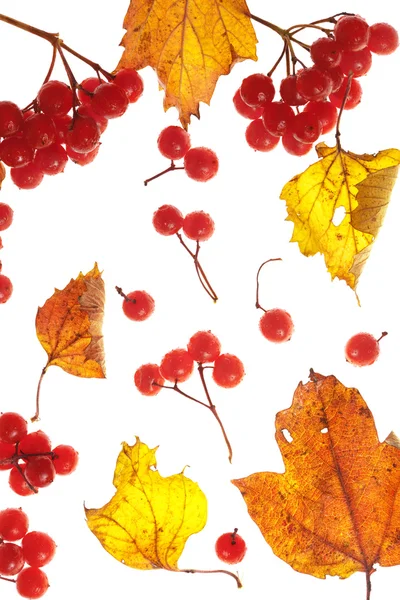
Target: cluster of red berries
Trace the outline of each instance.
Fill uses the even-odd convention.
[[[54,480],[56,475],[69,475],[76,469],[78,462],[78,453],[74,448],[68,445],[59,445],[52,449],[51,442],[48,436],[42,431],[27,433],[27,423],[23,417],[17,413],[8,412],[0,415],[0,470],[10,470],[9,479],[10,488],[19,495],[26,496],[39,492],[37,488],[48,487]]]
[[[13,290],[12,284],[9,278],[1,273],[2,269],[2,263],[0,260],[0,304],[7,302],[11,295]],[[4,203],[0,203],[0,232],[5,230],[9,228],[13,220],[13,211],[10,206]],[[2,243],[2,239],[0,236],[0,250],[3,246]]]
[[[236,564],[242,561],[246,553],[247,549],[245,542],[241,536],[237,534],[238,529],[236,527],[233,532],[224,533],[216,540],[215,549],[218,558],[222,561],[228,564]]]
[[[338,115],[338,108],[351,109],[358,105],[361,100],[362,88],[357,78],[368,73],[372,63],[372,53],[386,55],[395,51],[399,44],[398,32],[389,24],[379,23],[369,26],[362,17],[355,15],[345,15],[338,19],[331,36],[319,38],[311,44],[310,51],[313,66],[301,69],[295,74],[289,74],[280,83],[280,101],[273,101],[275,94],[275,88],[271,77],[258,73],[245,78],[233,99],[236,110],[241,115],[252,120],[246,130],[246,142],[255,150],[266,152],[276,147],[281,139],[284,149],[292,155],[301,156],[309,152],[320,135],[330,131],[336,126]],[[304,106],[303,111],[299,111],[299,106]],[[297,115],[293,108],[297,108]]]
[[[136,102],[143,92],[143,80],[134,69],[123,69],[114,76],[110,76],[110,81],[105,81],[97,77],[89,77],[73,89],[63,82],[55,80],[48,81],[41,88],[33,104],[33,110],[22,111],[17,105],[9,101],[0,101],[0,145],[0,160],[10,167],[11,180],[21,189],[32,189],[37,187],[43,179],[44,175],[55,175],[63,172],[69,158],[81,166],[91,163],[99,152],[101,134],[105,131],[109,119],[122,116],[130,103]]]
[[[53,539],[46,533],[35,531],[29,531],[29,521],[27,515],[19,508],[8,508],[0,512],[0,574],[0,578],[7,578],[17,575],[15,580],[9,580],[15,582],[17,591],[22,598],[36,599],[42,597],[49,587],[48,578],[41,568],[49,563],[55,555],[56,545]],[[17,540],[21,540],[21,545],[15,544]],[[25,564],[30,565],[25,568]]]

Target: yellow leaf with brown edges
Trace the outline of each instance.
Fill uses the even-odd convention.
[[[48,361],[44,370],[53,365],[59,366],[65,371],[75,376],[90,378],[105,378],[105,364],[102,328],[104,309],[104,283],[96,263],[94,268],[85,275],[81,273],[62,290],[56,289],[54,293],[37,312],[36,321],[36,330],[38,339],[48,355]]]
[[[160,85],[165,90],[164,109],[174,106],[178,109],[182,125],[186,128],[192,114],[199,117],[199,101],[209,104],[219,76],[228,74],[236,62],[248,59],[257,60],[256,49],[257,40],[249,15],[246,0],[159,0],[155,2],[151,0],[131,0],[123,25],[126,31],[121,43],[124,51],[116,70],[128,67],[138,69],[150,66],[156,71]]]
[[[391,566],[400,564],[400,447],[398,438],[392,433],[380,444],[372,414],[358,390],[346,387],[333,376],[326,377],[311,372],[311,381],[304,385],[300,383],[295,392],[291,408],[277,413],[275,437],[282,455],[285,469],[284,473],[260,472],[232,481],[242,494],[250,514],[275,554],[298,571],[320,578],[333,575],[345,578],[358,571],[367,573],[367,583],[376,565]]]
[[[179,570],[177,563],[189,536],[202,530],[207,521],[207,500],[198,485],[185,476],[183,472],[167,477],[162,477],[156,469],[156,449],[151,449],[137,438],[133,446],[124,443],[116,464],[113,483],[117,491],[108,503],[98,509],[85,509],[88,526],[103,546],[114,558],[133,568],[146,570],[153,569]]]
[[[307,257],[320,253],[324,255],[326,265],[333,279],[336,277],[345,281],[351,288],[355,290],[364,265],[369,256],[372,245],[381,227],[397,176],[400,159],[400,151],[396,149],[383,150],[375,155],[358,155],[335,147],[330,149],[322,142],[315,147],[320,160],[313,164],[303,173],[295,177],[284,186],[280,198],[286,201],[288,215],[287,219],[295,224],[291,241],[298,243],[301,252]],[[333,225],[335,211],[340,207],[345,208],[345,216],[339,225]]]
[[[2,183],[6,176],[6,171],[4,166],[2,162],[0,160],[0,188],[1,190]]]

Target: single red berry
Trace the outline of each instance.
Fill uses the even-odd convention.
[[[11,444],[15,444],[21,441],[27,434],[27,423],[23,417],[17,413],[13,412],[7,412],[0,415],[0,441]]]
[[[46,456],[39,456],[30,458],[26,465],[25,476],[31,485],[38,488],[43,488],[49,486],[54,480],[56,473],[53,463],[50,457]]]
[[[272,135],[265,127],[262,119],[256,119],[249,124],[244,135],[249,146],[256,151],[267,152],[275,148],[279,143],[280,137]]]
[[[358,51],[344,51],[341,60],[340,67],[344,74],[348,75],[352,72],[354,75],[354,77],[359,77],[365,75],[370,69],[372,65],[372,56],[370,51],[367,47],[363,49]]]
[[[293,322],[289,313],[281,309],[272,309],[265,312],[260,319],[259,325],[262,335],[268,340],[275,343],[285,342],[291,339],[293,331]]]
[[[362,94],[362,88],[358,80],[353,78],[351,81],[349,92],[346,101],[344,105],[344,110],[350,110],[354,108],[361,102]],[[344,100],[347,88],[348,82],[348,78],[346,77],[343,82],[340,88],[334,93],[329,96],[330,101],[335,107],[340,108]]]
[[[0,273],[0,304],[5,303],[8,301],[11,296],[13,291],[13,287],[11,282],[9,278],[6,276]]]
[[[307,100],[298,92],[297,87],[297,75],[290,75],[281,80],[280,89],[281,99],[287,104],[291,106],[298,106],[306,104]]]
[[[155,364],[145,364],[137,369],[134,375],[134,382],[136,387],[141,394],[147,396],[156,396],[161,390],[165,380],[161,375],[159,366]]]
[[[54,122],[49,116],[42,113],[35,113],[25,120],[23,129],[24,137],[30,146],[35,149],[45,147],[50,145],[56,140],[56,130]]]
[[[241,116],[250,119],[257,119],[262,116],[263,111],[263,106],[257,107],[253,107],[246,104],[242,98],[239,88],[236,92],[233,98],[233,103],[236,110]]]
[[[212,150],[204,147],[196,147],[188,150],[184,158],[184,168],[186,173],[190,178],[200,182],[204,182],[214,177],[218,171],[219,163],[217,156]]]
[[[332,130],[335,126],[337,122],[338,114],[337,109],[331,102],[327,101],[310,101],[304,108],[304,113],[309,113],[315,116],[319,120],[321,127],[321,133],[323,134],[327,133]]]
[[[11,543],[0,543],[0,575],[7,576],[12,576],[17,574],[23,569],[25,562],[23,556],[22,550],[18,545]]]
[[[397,31],[389,23],[376,23],[369,27],[369,34],[368,47],[371,52],[380,55],[388,55],[393,53],[399,45],[399,36]]]
[[[114,79],[114,83],[125,91],[126,94],[130,103],[135,103],[139,98],[142,94],[144,89],[143,80],[139,74],[135,69],[128,68],[124,68],[117,72]]]
[[[312,60],[317,67],[323,70],[338,66],[340,62],[342,53],[342,49],[335,39],[326,37],[322,37],[314,41],[311,45],[310,52]]]
[[[236,564],[242,561],[246,553],[247,547],[242,537],[237,534],[237,530],[236,527],[232,533],[225,533],[219,537],[215,545],[215,550],[217,555],[220,560],[228,564]]]
[[[73,151],[80,153],[87,153],[92,151],[97,147],[100,138],[100,134],[98,126],[95,120],[89,117],[77,115],[73,121],[72,128],[67,131],[66,138],[66,143]]]
[[[44,84],[39,91],[37,98],[38,108],[44,113],[52,117],[59,117],[67,114],[71,110],[73,103],[73,94],[71,88],[63,82],[52,80]]]
[[[245,78],[242,83],[240,89],[240,93],[243,101],[248,105],[254,107],[260,107],[272,101],[275,94],[275,89],[271,77],[258,73]]]
[[[245,374],[244,367],[240,359],[234,355],[226,353],[227,354],[220,354],[215,361],[212,376],[216,384],[225,388],[232,388],[237,386],[242,380]]]
[[[312,148],[313,144],[308,143],[304,143],[297,140],[290,131],[287,131],[282,138],[282,144],[285,150],[290,154],[296,156],[302,156],[308,153]]]
[[[176,126],[169,126],[161,131],[157,141],[158,149],[162,155],[171,160],[177,160],[183,158],[189,149],[190,147],[190,136],[183,128]]]
[[[18,132],[22,128],[24,120],[23,114],[17,105],[12,102],[8,101],[0,101],[0,137],[5,137],[13,135]]]
[[[199,331],[190,338],[187,349],[193,360],[200,363],[207,363],[214,362],[220,354],[221,348],[220,342],[216,336],[209,331]]]
[[[75,163],[81,166],[85,166],[93,162],[96,157],[98,153],[100,148],[100,143],[92,151],[85,153],[77,152],[71,148],[67,145],[65,149],[69,158]]]
[[[35,154],[34,163],[41,172],[47,175],[55,175],[63,172],[68,160],[68,156],[64,148],[59,143],[55,143],[43,149],[38,149]]]
[[[161,361],[160,370],[162,377],[172,382],[183,382],[187,380],[193,372],[194,362],[189,353],[183,349],[175,349],[166,354]]]
[[[79,454],[72,446],[68,445],[59,445],[53,449],[53,464],[57,475],[68,475],[75,471],[77,467],[79,459]]]
[[[13,219],[13,211],[9,205],[0,202],[0,231],[3,231],[9,228],[12,223]]]
[[[327,73],[332,80],[332,93],[336,92],[339,89],[343,82],[345,77],[340,65],[339,66],[332,68],[326,70]]]
[[[55,142],[61,144],[66,144],[66,137],[67,133],[72,127],[73,120],[71,115],[65,115],[61,117],[55,117],[53,120],[56,130],[56,138]]]
[[[44,175],[32,161],[23,166],[10,169],[10,176],[13,182],[18,188],[23,189],[33,189],[39,186],[43,179]]]
[[[89,117],[95,121],[98,127],[100,135],[102,135],[107,128],[108,124],[108,119],[99,115],[95,112],[90,104],[83,104],[78,108],[77,113],[81,116],[85,117]]]
[[[302,112],[295,116],[290,126],[290,131],[297,140],[303,143],[314,143],[319,137],[321,133],[321,124],[317,117],[312,112]]]
[[[369,35],[369,28],[367,22],[361,17],[357,15],[345,15],[340,18],[335,25],[334,30],[334,35],[337,43],[345,50],[352,50],[356,51],[361,50],[367,46]]]
[[[188,238],[197,241],[206,241],[211,237],[215,229],[215,224],[209,214],[202,211],[194,211],[194,212],[187,214],[183,222],[183,231]]]
[[[56,550],[56,545],[53,539],[47,534],[42,532],[32,531],[25,535],[22,541],[22,550],[25,561],[32,567],[42,567],[49,563],[54,557]]]
[[[332,91],[333,82],[328,72],[321,70],[315,66],[303,69],[297,73],[297,88],[299,93],[308,100],[322,100],[328,96]]]
[[[365,366],[373,364],[377,359],[380,353],[379,341],[375,337],[368,333],[360,333],[351,337],[348,341],[345,347],[345,356],[347,361],[356,366]]]
[[[122,307],[124,313],[130,320],[137,321],[143,321],[150,317],[154,311],[155,307],[154,299],[146,292],[137,290],[129,293],[124,298]]]
[[[282,136],[290,127],[295,115],[293,109],[287,104],[283,102],[271,102],[265,106],[264,112],[262,118],[265,129],[273,136]]]
[[[43,454],[51,451],[51,440],[43,431],[39,430],[28,434],[20,441],[18,448],[19,454]]]
[[[48,589],[49,585],[47,576],[41,569],[34,567],[27,567],[18,574],[16,584],[17,592],[21,597],[35,600],[42,597]]]
[[[83,104],[91,104],[92,98],[93,93],[98,86],[107,82],[97,77],[89,77],[82,81],[79,88],[77,93],[79,101]]]
[[[17,494],[21,496],[26,496],[33,495],[35,492],[28,484],[21,473],[20,470],[25,474],[26,465],[22,464],[23,465],[19,465],[19,469],[13,467],[10,472],[9,479],[9,485],[12,490]]]
[[[15,444],[7,444],[0,441],[0,471],[5,470],[10,470],[13,466],[11,460],[15,453]]]
[[[128,97],[124,89],[113,83],[104,83],[95,88],[91,103],[93,110],[101,116],[108,119],[120,117],[125,113],[128,107],[129,103]]]
[[[169,236],[176,234],[182,227],[184,218],[181,212],[175,207],[171,205],[163,205],[154,212],[152,222],[155,229],[160,235]]]
[[[0,144],[0,160],[4,162],[7,166],[14,167],[18,167],[23,166],[32,161],[34,156],[34,150],[23,137],[12,136],[4,139]]]
[[[0,539],[13,542],[22,539],[27,534],[29,527],[29,521],[25,512],[20,508],[10,508],[0,511]]]

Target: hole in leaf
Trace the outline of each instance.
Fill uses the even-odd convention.
[[[281,432],[285,438],[288,443],[289,441],[289,443],[293,441],[293,439],[291,435],[287,429],[282,429]]]
[[[326,433],[328,432],[328,428],[326,427],[322,429],[321,428],[321,433],[325,434]]]
[[[340,206],[341,207],[336,208],[335,212],[333,216],[332,221],[333,225],[338,226],[341,224],[346,215],[346,211],[344,207]]]

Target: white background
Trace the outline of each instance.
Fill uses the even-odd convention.
[[[290,241],[292,228],[279,195],[284,183],[316,159],[314,152],[302,158],[290,157],[280,147],[270,154],[254,153],[244,141],[245,120],[234,111],[231,99],[244,76],[270,70],[282,46],[277,35],[257,24],[259,64],[248,61],[235,66],[231,75],[220,79],[210,107],[202,106],[200,122],[194,119],[190,130],[193,146],[204,145],[215,149],[220,159],[220,170],[215,180],[202,184],[189,180],[182,171],[169,174],[144,188],[143,180],[169,165],[157,152],[156,141],[161,128],[178,122],[174,109],[164,114],[156,77],[150,69],[144,69],[145,93],[123,118],[110,122],[96,162],[84,168],[69,163],[63,175],[48,177],[35,191],[20,191],[6,179],[0,197],[16,211],[13,226],[3,234],[2,271],[12,279],[15,288],[11,300],[0,308],[0,410],[32,415],[37,381],[47,358],[35,335],[35,315],[39,305],[81,271],[88,272],[97,260],[104,277],[107,296],[104,329],[108,380],[78,379],[52,367],[42,385],[42,419],[39,425],[55,443],[73,444],[80,452],[80,467],[72,477],[59,478],[35,497],[19,498],[8,489],[6,472],[1,473],[0,507],[21,506],[29,513],[32,528],[49,532],[59,545],[56,557],[47,570],[51,585],[47,599],[126,597],[193,599],[218,596],[256,600],[278,593],[283,600],[299,595],[310,600],[365,597],[364,574],[357,574],[345,581],[332,577],[326,581],[299,574],[275,557],[249,516],[240,494],[229,480],[259,471],[282,471],[282,461],[274,439],[274,414],[289,406],[298,381],[307,381],[309,369],[337,376],[345,385],[358,387],[373,412],[381,440],[393,429],[400,433],[398,381],[399,348],[398,237],[400,186],[396,186],[383,228],[363,274],[358,290],[362,308],[344,283],[330,280],[321,255],[307,260]],[[121,441],[133,443],[135,434],[151,447],[159,445],[158,466],[162,476],[180,472],[184,465],[190,465],[185,474],[199,483],[209,500],[209,519],[204,531],[190,538],[180,561],[181,568],[223,568],[212,549],[219,535],[236,527],[247,542],[248,554],[238,569],[245,587],[238,592],[233,581],[222,575],[192,575],[129,570],[106,553],[85,524],[83,506],[100,507],[113,495],[112,476]],[[223,390],[210,383],[212,397],[220,412],[235,451],[231,466],[216,422],[206,410],[165,390],[153,399],[140,396],[133,385],[133,372],[143,363],[158,362],[166,351],[185,346],[191,334],[201,329],[210,329],[221,339],[223,351],[237,354],[245,363],[246,378],[235,390]],[[103,4],[73,0],[61,5],[50,0],[32,3],[1,0],[1,12],[50,31],[59,31],[66,43],[111,71],[118,63],[126,0]],[[398,80],[399,54],[375,58],[371,73],[362,79],[364,94],[361,106],[345,114],[342,125],[342,147],[361,153],[399,146]],[[25,105],[34,98],[47,71],[52,49],[46,42],[0,22],[1,75],[0,97]],[[215,236],[202,247],[202,262],[221,300],[215,305],[202,290],[189,257],[174,238],[160,237],[151,226],[152,213],[163,203],[173,203],[185,213],[202,208],[216,220]],[[251,11],[282,26],[308,22],[344,9],[361,13],[369,22],[388,21],[400,27],[396,4],[359,1],[325,7],[318,1],[287,4],[249,1]],[[261,279],[261,301],[266,308],[281,307],[291,312],[296,328],[291,342],[279,346],[267,342],[257,330],[261,312],[255,310],[255,273],[263,260],[279,256],[284,261],[266,266]],[[348,337],[361,330],[378,335],[388,330],[377,364],[359,370],[345,362],[343,349]],[[127,291],[146,289],[156,300],[156,311],[148,321],[138,324],[125,319],[115,284]],[[373,598],[381,598],[399,584],[399,567],[380,569],[372,578]],[[78,81],[93,74],[83,63],[70,59]],[[0,581],[2,599],[7,600],[18,597],[12,584]],[[195,375],[185,388],[194,395],[203,393]],[[66,79],[59,65],[55,77]],[[274,80],[284,76],[283,66]],[[334,144],[333,133],[325,141]]]

